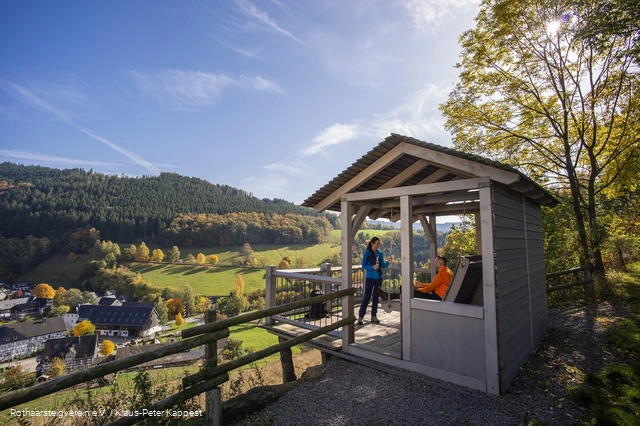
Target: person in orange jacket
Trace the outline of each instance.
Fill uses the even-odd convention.
[[[421,298],[435,300],[442,300],[446,293],[452,277],[452,271],[447,266],[447,259],[442,256],[437,256],[435,261],[438,272],[431,283],[421,283],[416,280],[414,284],[414,298]]]
[[[416,280],[414,283],[414,298],[419,298],[435,300],[442,300],[446,293],[452,277],[452,271],[447,266],[447,259],[443,256],[437,256],[435,261],[438,272],[431,283],[421,283]],[[379,292],[380,298],[384,301],[388,300],[389,294],[380,289]],[[400,297],[400,293],[391,293],[390,295],[392,299],[397,299]]]

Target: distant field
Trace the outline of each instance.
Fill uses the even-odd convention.
[[[72,263],[66,263],[66,255],[54,255],[38,265],[33,269],[16,280],[17,282],[40,283],[47,283],[56,288],[60,286],[67,288],[72,283],[76,284],[79,280],[83,269],[87,261],[95,259],[95,257],[85,254],[79,254],[76,262]]]
[[[134,272],[140,272],[145,280],[156,287],[173,287],[178,289],[190,284],[194,289],[195,293],[200,295],[217,296],[228,295],[234,285],[237,275],[242,275],[248,288],[265,288],[264,268],[255,269],[236,266],[243,257],[240,252],[241,247],[191,247],[181,249],[181,258],[185,259],[190,254],[216,254],[219,258],[219,266],[212,267],[187,264],[157,264],[130,262],[125,264]],[[18,281],[25,281],[29,283],[38,283],[45,282],[55,287],[62,286],[66,288],[78,286],[81,273],[87,260],[96,259],[89,255],[80,254],[76,262],[68,264],[64,255],[54,255],[28,273],[18,278]],[[266,264],[277,264],[286,256],[290,256],[295,265],[300,258],[305,268],[313,264],[318,265],[325,259],[340,251],[340,243],[322,243],[314,245],[258,245],[252,246],[255,256],[264,260]],[[158,246],[149,245],[151,251]],[[121,248],[129,246],[122,244]]]
[[[172,287],[180,290],[190,284],[196,295],[217,296],[228,296],[233,287],[238,275],[242,275],[247,288],[265,288],[264,274],[266,270],[255,268],[227,267],[214,267],[183,265],[137,263],[133,262],[126,265],[134,272],[140,272],[145,280],[155,287]]]

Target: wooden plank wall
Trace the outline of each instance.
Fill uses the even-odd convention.
[[[529,357],[548,326],[548,317],[546,293],[541,214],[539,206],[501,184],[493,182],[494,222],[496,258],[496,290],[498,349],[501,394],[506,391],[517,374],[520,367]]]

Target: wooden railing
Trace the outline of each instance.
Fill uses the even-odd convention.
[[[153,404],[145,412],[141,410],[136,414],[116,420],[108,425],[129,425],[134,424],[146,417],[148,413],[164,410],[200,394],[214,390],[223,383],[229,380],[230,371],[330,332],[355,322],[355,317],[352,316],[289,340],[220,365],[216,365],[217,358],[216,341],[229,336],[229,327],[264,318],[338,298],[354,295],[355,289],[345,289],[336,292],[244,314],[234,317],[211,322],[181,331],[183,341],[170,344],[157,349],[106,363],[27,388],[0,395],[0,411],[43,397],[104,376],[201,345],[207,345],[207,362],[202,370],[195,374],[184,378],[183,383],[185,389]],[[220,409],[212,410],[207,396],[207,424],[220,424]],[[210,312],[205,318],[211,318]]]
[[[574,268],[567,270],[546,274],[547,284],[551,278],[552,279],[568,275],[579,275],[582,271],[584,274],[584,278],[566,283],[553,286],[548,285],[547,292],[549,293],[561,290],[563,290],[579,286],[582,286],[587,294],[590,294],[593,284],[593,280],[591,274],[592,267],[588,266],[581,266],[583,267]]]

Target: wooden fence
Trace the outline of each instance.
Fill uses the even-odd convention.
[[[570,280],[570,282],[563,282],[554,286],[548,285],[547,292],[550,293],[575,287],[582,286],[587,294],[591,294],[593,290],[593,280],[591,275],[592,267],[590,266],[583,266],[581,267],[575,268],[563,271],[554,272],[546,275],[547,282],[548,284],[550,279],[555,280],[562,277],[564,281]],[[575,280],[576,278],[580,278],[581,272],[584,278]]]
[[[147,408],[147,412],[162,411],[207,391],[207,424],[220,424],[220,409],[214,410],[214,406],[221,407],[219,395],[211,394],[223,383],[229,380],[229,372],[235,369],[325,334],[339,328],[356,322],[354,315],[278,344],[217,366],[217,358],[216,341],[229,336],[229,327],[268,317],[292,310],[309,306],[336,298],[352,296],[356,289],[345,289],[336,292],[244,314],[218,321],[214,321],[215,313],[211,311],[207,313],[205,319],[210,322],[181,331],[183,340],[157,349],[99,365],[23,389],[0,395],[0,411],[70,388],[79,384],[86,383],[104,376],[201,345],[206,345],[206,363],[201,371],[183,379],[184,390],[156,402]],[[140,409],[137,414],[115,420],[108,425],[129,425],[137,423],[147,416]]]

